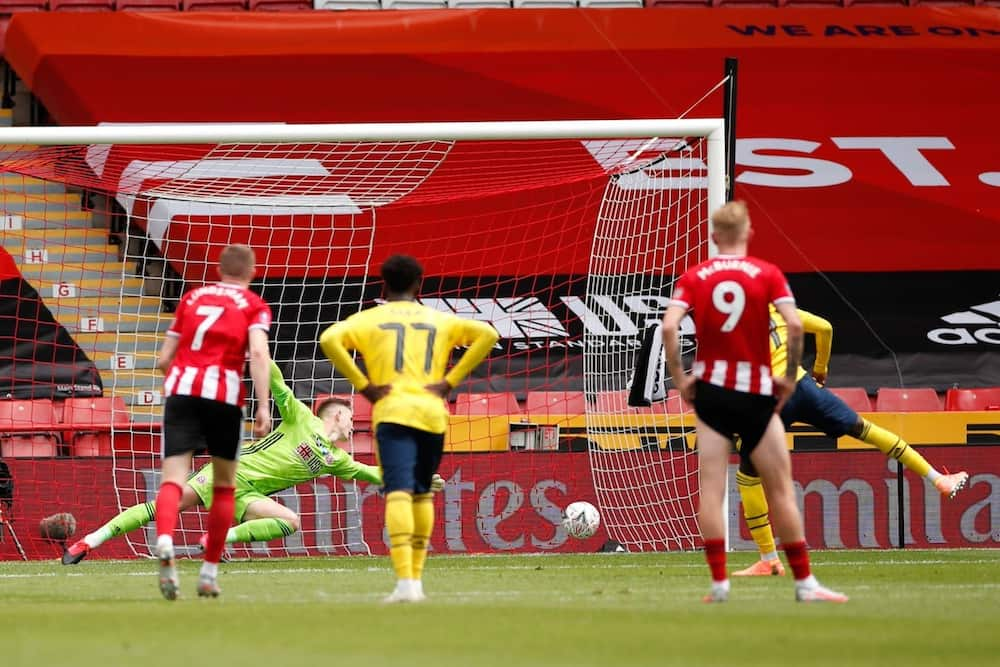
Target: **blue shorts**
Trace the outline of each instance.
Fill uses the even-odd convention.
[[[834,394],[819,387],[811,377],[807,375],[797,382],[795,391],[783,408],[780,415],[786,429],[794,422],[801,422],[816,427],[830,437],[838,438],[854,431],[859,420],[858,414]]]
[[[443,452],[444,434],[437,434],[398,424],[382,422],[376,428],[376,439],[385,492],[402,491],[411,491],[416,494],[429,494],[432,477],[437,471]]]

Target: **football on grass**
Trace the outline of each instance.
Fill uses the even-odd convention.
[[[73,536],[76,531],[76,519],[71,513],[57,513],[44,518],[40,522],[39,528],[40,536],[44,539],[59,541],[64,541]]]
[[[564,509],[563,514],[562,524],[569,535],[577,539],[587,539],[595,534],[600,524],[600,516],[598,511],[591,503],[584,501],[578,501],[570,504]]]

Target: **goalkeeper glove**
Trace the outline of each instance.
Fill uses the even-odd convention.
[[[430,490],[435,493],[439,492],[443,490],[445,486],[445,481],[439,474],[435,473],[432,477],[430,486]]]

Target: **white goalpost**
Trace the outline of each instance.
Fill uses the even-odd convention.
[[[100,485],[100,466],[51,475],[59,497],[88,505],[93,517],[149,500],[155,495],[162,379],[153,369],[153,359],[181,290],[209,279],[220,248],[232,242],[249,243],[259,254],[258,289],[274,310],[273,355],[295,395],[309,406],[318,395],[352,392],[316,350],[318,332],[379,298],[370,268],[419,237],[413,252],[428,267],[424,303],[492,323],[501,332],[501,347],[458,392],[511,394],[522,404],[531,392],[584,393],[583,413],[566,404],[550,406],[551,422],[586,442],[587,474],[608,536],[634,550],[692,549],[699,546],[696,519],[697,469],[691,417],[675,396],[644,409],[627,406],[627,391],[640,339],[661,317],[675,276],[709,256],[708,216],[726,197],[726,136],[722,119],[621,120],[307,125],[265,124],[173,124],[0,128],[0,169],[24,179],[18,188],[0,191],[0,207],[23,203],[17,251],[45,249],[45,263],[19,265],[103,379],[103,397],[115,404],[109,440],[60,439],[56,457],[109,457],[113,473],[115,499],[89,493],[87,484]],[[337,480],[321,479],[282,492],[280,500],[304,517],[302,530],[281,544],[246,546],[248,555],[369,553],[381,539],[381,529],[367,518],[376,490]],[[536,455],[504,449],[510,425],[522,415],[490,420],[487,431],[453,430],[448,451],[462,453],[463,476],[446,489],[442,503],[461,503],[471,473],[489,466],[501,480],[509,466],[532,466],[537,480],[559,479],[563,451]],[[522,505],[537,504],[548,528],[544,538],[522,528],[523,544],[566,542],[548,505],[575,498],[522,496],[499,484],[474,490],[478,508],[514,522]],[[195,548],[206,515],[196,512],[182,517],[178,545]],[[372,452],[362,412],[351,448],[362,459]],[[127,541],[132,554],[148,554],[153,535],[136,532]],[[72,296],[56,297],[61,285],[73,285]],[[567,456],[582,449],[559,442]]]

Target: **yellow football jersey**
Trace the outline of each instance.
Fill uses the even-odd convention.
[[[444,400],[426,390],[424,386],[445,379],[454,387],[488,354],[498,339],[496,331],[487,323],[465,319],[427,307],[413,301],[391,301],[355,314],[325,330],[320,337],[320,346],[334,365],[359,391],[369,384],[393,386],[390,393],[373,406],[372,423],[391,422],[434,433],[445,433],[448,421],[448,411]],[[446,370],[451,353],[456,346],[469,347],[453,368]],[[364,360],[368,376],[359,369],[349,352],[353,350],[359,352]]]
[[[814,372],[827,373],[832,346],[832,325],[827,320],[801,309],[797,309],[797,313],[802,321],[804,332],[815,336],[816,340],[817,355],[814,365]],[[770,345],[772,376],[781,376],[785,374],[787,365],[787,326],[784,319],[773,305],[770,305]],[[796,382],[807,373],[801,366],[796,373]]]

